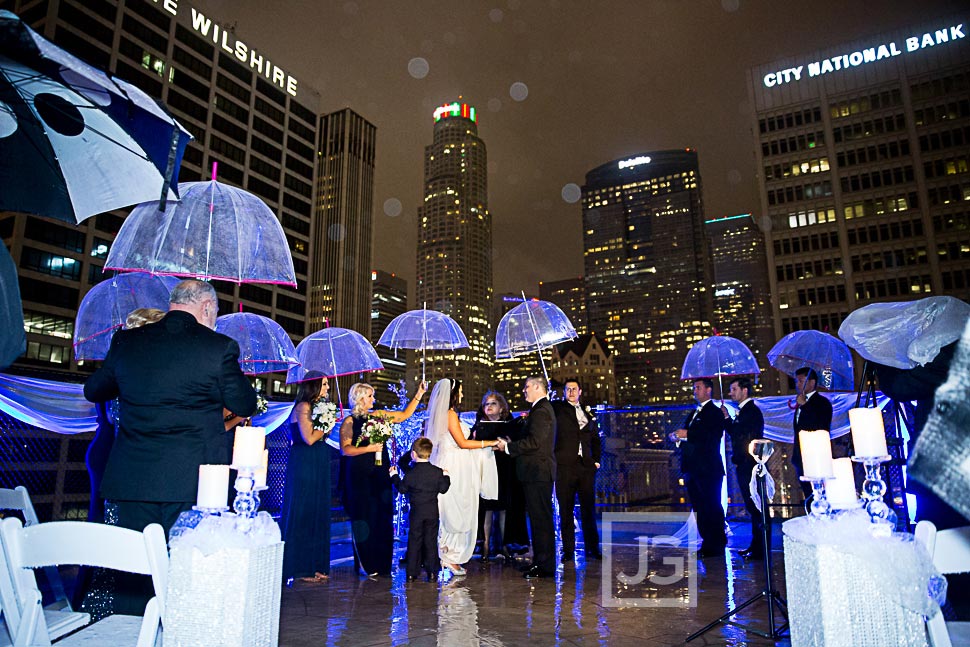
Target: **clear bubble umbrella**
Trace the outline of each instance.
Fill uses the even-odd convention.
[[[24,326],[23,309],[16,266],[5,245],[0,242],[0,369],[5,368],[26,351],[26,338]]]
[[[467,339],[457,322],[444,313],[427,309],[425,305],[424,309],[408,311],[396,317],[389,323],[377,343],[395,350],[403,348],[422,351],[422,381],[425,381],[425,353],[426,349],[437,350],[452,350],[469,346]]]
[[[243,283],[266,283],[296,285],[292,256],[281,224],[263,201],[249,192],[213,180],[208,182],[189,182],[178,185],[182,199],[176,203],[168,203],[162,212],[158,201],[139,204],[125,220],[108,254],[104,268],[203,279],[217,279]]]
[[[521,356],[533,352],[538,352],[544,376],[548,384],[548,375],[541,351],[557,344],[578,337],[575,329],[564,312],[553,303],[536,299],[527,300],[523,292],[523,303],[509,310],[501,319],[496,329],[495,346],[497,360]]]
[[[102,281],[93,287],[83,298],[76,317],[73,342],[75,359],[80,360],[101,360],[106,357],[114,331],[124,326],[129,313],[138,308],[152,308],[168,311],[170,292],[178,282],[178,278],[156,276],[140,273],[118,274]]]
[[[721,378],[725,376],[750,375],[760,375],[760,369],[752,352],[741,340],[728,336],[712,336],[695,343],[688,352],[683,365],[681,380],[717,377],[723,398],[723,384]]]
[[[294,345],[289,336],[281,326],[270,318],[253,313],[239,312],[217,317],[215,330],[232,338],[239,344],[240,350],[239,364],[244,374],[253,375],[288,370],[299,363]]]
[[[813,330],[804,330],[791,333],[780,340],[767,354],[768,364],[793,378],[797,370],[804,367],[814,369],[819,376],[818,384],[832,391],[852,391],[854,387],[853,363],[850,349],[842,340],[832,335]]]
[[[341,393],[335,379],[342,376],[374,371],[384,369],[383,365],[374,348],[364,336],[352,330],[336,327],[329,327],[316,332],[303,339],[296,347],[296,356],[300,363],[289,368],[286,383],[296,383],[325,376],[335,378],[334,388],[337,392],[339,402]]]

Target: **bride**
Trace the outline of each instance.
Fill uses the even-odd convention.
[[[438,495],[440,524],[438,544],[442,565],[458,576],[467,573],[460,565],[471,559],[477,537],[479,496],[488,499],[497,499],[498,479],[492,447],[498,443],[493,440],[470,440],[470,427],[460,420],[456,410],[462,399],[462,385],[456,380],[442,379],[434,387],[429,404],[427,435],[434,444],[430,462],[450,473],[451,486],[447,493]]]

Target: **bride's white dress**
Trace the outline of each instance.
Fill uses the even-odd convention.
[[[496,499],[498,492],[498,480],[493,450],[489,447],[484,449],[460,449],[450,433],[445,433],[435,449],[431,462],[449,473],[451,484],[449,490],[438,497],[440,520],[438,547],[440,560],[447,563],[462,564],[470,560],[476,544],[478,520],[479,496],[489,499]],[[471,429],[461,421],[461,430],[467,440]]]

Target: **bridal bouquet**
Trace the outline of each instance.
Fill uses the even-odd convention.
[[[355,446],[359,446],[364,439],[368,440],[370,444],[382,444],[393,438],[393,429],[391,421],[387,416],[380,414],[371,414],[364,423],[360,437],[356,441]],[[382,465],[382,452],[375,453],[375,465]]]
[[[328,433],[337,421],[337,408],[335,404],[321,398],[314,402],[311,409],[311,420],[313,428]]]
[[[268,408],[268,401],[261,393],[257,393],[257,401],[256,410],[253,415],[260,415],[267,412]]]

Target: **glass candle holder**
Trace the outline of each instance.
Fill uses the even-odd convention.
[[[865,469],[865,478],[862,490],[862,497],[864,505],[872,523],[882,523],[895,525],[896,516],[892,509],[885,503],[884,499],[887,489],[886,483],[882,478],[880,466],[883,462],[889,461],[891,456],[885,455],[883,456],[852,456],[853,461],[862,463]]]
[[[825,482],[833,477],[801,476],[800,480],[811,483],[813,491],[812,500],[807,511],[812,518],[819,519],[826,519],[832,514],[832,507],[826,496]]]

